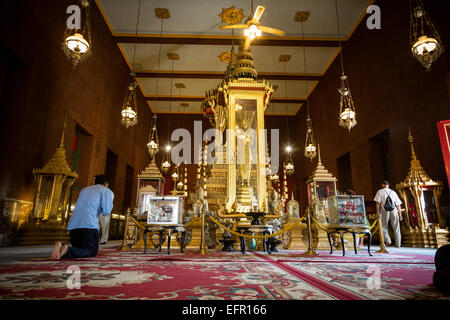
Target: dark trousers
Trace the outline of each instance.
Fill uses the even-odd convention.
[[[69,247],[67,254],[62,258],[83,258],[96,256],[98,252],[99,246],[99,231],[96,229],[85,229],[74,229],[69,231],[70,237],[71,247]]]

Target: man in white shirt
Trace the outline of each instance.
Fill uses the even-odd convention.
[[[386,245],[391,245],[391,239],[388,230],[388,226],[389,222],[390,222],[395,234],[395,246],[400,248],[401,240],[400,225],[400,221],[402,221],[401,210],[401,205],[402,203],[395,191],[389,189],[389,181],[384,181],[381,185],[382,189],[378,190],[374,199],[376,202],[377,214],[381,214],[382,225],[383,229],[383,233]],[[392,210],[386,210],[386,202],[389,196],[393,204]]]

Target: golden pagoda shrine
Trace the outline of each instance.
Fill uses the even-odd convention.
[[[442,191],[442,182],[437,182],[431,179],[423,168],[415,152],[414,145],[414,140],[410,129],[408,139],[411,149],[411,156],[409,172],[406,178],[396,186],[400,196],[405,205],[404,223],[401,228],[402,238],[403,245],[413,247],[428,247],[437,248],[448,243],[448,231],[444,229],[444,219],[442,215],[439,203],[439,199]]]
[[[71,188],[74,182],[78,177],[77,173],[71,170],[67,162],[66,155],[66,151],[64,145],[65,129],[67,125],[67,121],[65,118],[60,143],[51,159],[42,169],[34,169],[33,172],[36,184],[36,188],[32,212],[28,218],[27,222],[23,227],[20,233],[18,242],[22,244],[43,244],[54,243],[55,239],[68,239],[68,235],[65,229],[70,217],[70,210],[68,200]]]
[[[326,168],[322,163],[320,149],[320,145],[318,148],[318,160],[316,168],[306,182],[308,202],[308,206],[307,210],[311,211],[312,215],[321,226],[326,229],[329,223],[328,210],[328,203],[327,198],[337,194],[337,188],[336,186],[337,180]],[[326,232],[320,228],[316,224],[312,224],[314,243],[314,247],[320,249],[329,248]]]

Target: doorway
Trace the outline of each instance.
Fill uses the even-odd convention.
[[[381,183],[385,180],[389,181],[391,186],[395,186],[397,182],[397,178],[395,172],[394,160],[392,150],[391,139],[389,129],[386,129],[380,133],[369,140],[370,150],[370,162],[371,172],[373,191],[374,194],[380,187]]]
[[[341,191],[349,190],[353,190],[352,172],[351,169],[350,153],[348,151],[347,153],[343,155],[337,159],[338,183],[339,189]]]

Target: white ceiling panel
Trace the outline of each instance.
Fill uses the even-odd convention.
[[[339,48],[327,47],[284,47],[256,46],[252,48],[256,71],[261,72],[275,72],[280,73],[284,72],[284,63],[278,61],[279,55],[291,55],[291,60],[286,63],[286,72],[291,73],[305,73],[304,54],[304,48],[306,51],[306,73],[319,74],[323,73],[331,59],[337,54]],[[231,48],[227,46],[203,45],[172,45],[162,45],[161,52],[160,70],[172,70],[172,61],[167,58],[167,53],[178,53],[181,59],[174,61],[174,71],[226,71],[227,64],[220,61],[219,55]],[[159,44],[136,44],[135,64],[140,64],[144,70],[158,70]],[[133,63],[134,44],[128,43],[119,44],[126,56],[129,63]]]
[[[175,78],[172,82],[172,94],[174,97],[179,96],[203,96],[206,91],[216,88],[220,81],[219,79],[189,79]],[[270,80],[269,83],[274,86],[278,86],[275,91],[273,97],[282,98],[306,98],[309,92],[314,88],[318,81],[306,81],[298,80],[294,81],[274,80]],[[139,78],[138,81],[146,96],[163,95],[171,95],[170,91],[171,79],[167,78],[162,78],[158,79],[154,78]],[[187,88],[179,89],[174,86],[178,83],[183,83]],[[158,81],[158,93],[156,93],[156,85]]]
[[[244,10],[244,15],[248,16],[250,12],[251,1],[213,0],[141,0],[141,15],[139,27],[139,33],[147,33],[160,34],[161,21],[155,17],[154,8],[166,8],[170,10],[171,18],[164,21],[164,33],[175,34],[222,35],[230,35],[230,30],[223,30],[218,27],[223,23],[218,15],[223,9],[233,6]],[[261,5],[267,7],[261,19],[262,25],[284,30],[287,36],[301,36],[300,24],[292,19],[297,11],[310,11],[311,15],[304,27],[306,37],[337,37],[337,27],[334,0],[259,0],[254,2],[254,6]],[[138,6],[138,0],[98,0],[115,33],[135,33],[136,25]],[[344,36],[349,33],[369,3],[369,0],[337,0],[340,14],[341,32]]]
[[[167,101],[150,101],[149,103],[153,112],[160,113],[197,113],[201,113],[201,101],[171,101],[173,102]],[[181,107],[181,104],[188,104],[188,107]]]

